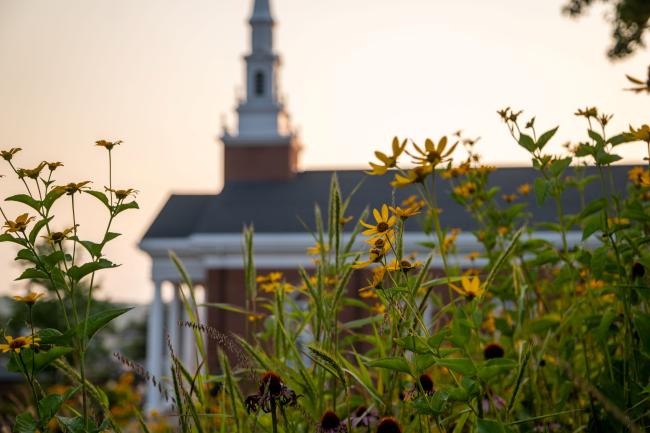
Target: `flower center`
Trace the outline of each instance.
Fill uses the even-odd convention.
[[[383,222],[378,223],[376,228],[379,233],[382,233],[387,231],[389,227],[387,223],[382,221]]]

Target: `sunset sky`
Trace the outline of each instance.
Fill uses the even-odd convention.
[[[272,0],[276,21],[276,50],[284,57],[280,80],[294,124],[299,125],[305,148],[299,165],[304,169],[344,167],[364,169],[374,149],[387,148],[394,134],[419,140],[464,129],[468,135],[482,137],[478,148],[490,164],[526,164],[526,154],[511,139],[495,111],[509,105],[536,116],[539,128],[561,127],[550,150],[560,151],[563,141],[584,139],[584,123],[573,115],[576,109],[592,104],[614,114],[611,132],[650,121],[650,97],[621,91],[627,84],[624,74],[644,76],[648,62],[647,50],[614,64],[604,56],[610,41],[610,28],[603,17],[605,9],[597,8],[581,20],[572,20],[559,13],[564,0],[401,0]],[[232,124],[235,99],[243,87],[243,55],[248,51],[250,0],[0,0],[0,148],[23,147],[16,159],[18,166],[31,168],[43,159],[63,161],[66,166],[56,172],[58,182],[93,180],[96,189],[107,185],[106,152],[92,145],[96,139],[124,139],[124,144],[114,152],[115,186],[138,188],[141,211],[130,211],[117,221],[115,229],[124,233],[106,253],[123,266],[102,278],[103,296],[137,303],[151,297],[150,262],[136,245],[171,192],[217,192],[222,186],[221,147],[215,138],[220,134],[222,115]],[[14,246],[0,243],[0,293],[17,294],[23,285],[11,282],[20,270],[13,262]],[[80,206],[82,235],[97,236],[105,220],[99,205],[89,196]],[[645,153],[642,144],[627,144],[620,149],[627,162],[640,162]],[[2,196],[22,192],[18,183],[11,179],[1,179]],[[57,212],[61,228],[70,224],[66,208]],[[21,209],[3,204],[3,209],[14,217]],[[10,174],[3,160],[0,174]]]

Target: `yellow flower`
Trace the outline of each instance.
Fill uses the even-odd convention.
[[[69,183],[65,185],[56,186],[53,190],[55,191],[64,192],[68,195],[72,195],[76,193],[80,192],[84,189],[88,189],[90,188],[85,186],[91,182],[89,181],[85,181],[77,183]]]
[[[41,162],[38,166],[32,169],[28,169],[20,168],[16,170],[17,173],[20,179],[21,178],[27,177],[33,179],[37,179],[40,174],[40,173],[47,164],[46,162]]]
[[[384,258],[390,247],[388,242],[384,242],[382,247],[373,247],[369,252],[369,256],[367,261],[359,262],[355,262],[351,265],[353,269],[359,269],[364,268],[371,265],[371,264],[380,262]]]
[[[251,314],[253,313],[247,315],[247,317],[248,321],[253,322],[263,319],[265,316],[265,315],[260,313],[258,314]]]
[[[437,145],[430,139],[426,139],[425,142],[424,149],[420,148],[417,144],[413,143],[416,150],[419,155],[413,155],[409,153],[414,159],[413,162],[422,166],[429,166],[434,167],[443,162],[453,153],[458,143],[454,143],[448,151],[446,148],[448,141],[447,137],[443,136],[439,141]]]
[[[497,231],[500,236],[504,236],[509,232],[509,228],[504,226],[499,226],[501,227],[498,227]]]
[[[45,239],[50,245],[59,244],[64,240],[67,239],[70,233],[74,232],[75,227],[70,227],[61,232],[52,232],[49,234],[40,237]]]
[[[136,190],[131,188],[119,190],[106,187],[105,188],[106,192],[111,192],[115,194],[115,197],[119,200],[123,200],[130,196],[135,196],[139,191]]]
[[[382,315],[385,314],[386,310],[386,309],[385,305],[380,303],[375,303],[370,309],[371,312],[378,315]]]
[[[114,146],[122,144],[122,140],[120,140],[113,142],[108,141],[104,140],[99,140],[94,143],[98,146],[103,147],[110,151],[112,150]]]
[[[458,177],[466,174],[470,171],[470,167],[469,162],[464,162],[457,167],[453,167],[446,170],[441,173],[442,177],[448,179]]]
[[[461,288],[453,284],[450,284],[451,288],[453,289],[466,298],[466,299],[471,300],[476,297],[480,297],[485,291],[481,286],[480,278],[478,276],[474,277],[462,276],[461,279]]]
[[[596,118],[598,115],[598,111],[596,107],[587,107],[583,110],[579,108],[576,113],[573,113],[577,116],[581,116],[584,117],[588,119],[594,117],[592,118]]]
[[[396,173],[394,180],[390,183],[392,187],[399,188],[404,187],[416,183],[423,183],[427,176],[433,171],[433,167],[429,165],[425,166],[420,166],[410,169],[406,173],[406,177]]]
[[[641,167],[635,167],[628,171],[628,177],[631,182],[637,187],[642,186],[646,186],[644,187],[650,186],[650,173],[645,169]]]
[[[326,245],[324,246],[319,242],[317,242],[315,246],[307,248],[307,253],[310,255],[321,255],[323,251],[324,252],[327,252],[328,249]]]
[[[409,219],[407,218],[420,214],[421,207],[418,203],[414,205],[406,208],[396,207],[389,207],[390,211],[403,220]]]
[[[373,276],[372,274],[372,279],[369,283],[369,285],[359,289],[359,291],[362,297],[373,297],[371,296],[363,295],[368,292],[373,293],[372,290],[380,287],[383,282],[386,270],[383,266],[379,266],[372,270]]]
[[[473,195],[476,191],[477,190],[476,185],[474,182],[467,182],[463,184],[453,188],[453,193],[459,196],[466,198],[468,198]]]
[[[31,346],[38,347],[38,343],[41,339],[37,337],[38,338],[33,339],[31,335],[29,336],[21,336],[14,339],[12,336],[5,336],[6,344],[0,344],[0,349],[4,353],[11,352],[20,353],[21,349],[29,349]]]
[[[57,161],[58,162],[45,162],[50,172],[56,170],[56,168],[61,167],[65,164],[62,163]]]
[[[527,195],[530,193],[531,189],[531,188],[530,184],[525,183],[527,184],[523,184],[518,187],[517,190],[521,195]]]
[[[386,271],[401,271],[405,273],[411,270],[422,266],[422,263],[418,261],[414,262],[413,263],[405,259],[400,261],[394,260],[386,266]]]
[[[424,207],[426,201],[422,200],[418,200],[418,197],[415,195],[410,195],[410,196],[402,201],[401,204],[402,207],[410,207],[415,206]]]
[[[404,150],[407,142],[406,138],[400,145],[400,143],[397,137],[394,137],[392,143],[392,153],[390,156],[378,151],[375,151],[375,156],[380,160],[382,164],[376,164],[372,162],[369,163],[373,170],[367,172],[368,174],[373,175],[381,175],[385,174],[388,169],[396,167],[398,159],[401,154]]]
[[[460,234],[461,230],[457,228],[453,228],[448,236],[445,237],[444,242],[444,250],[447,250],[451,248],[454,244],[457,238],[458,234]]]
[[[515,194],[505,194],[501,196],[505,202],[510,203],[517,199],[517,195]]]
[[[629,128],[630,132],[625,136],[629,138],[640,141],[644,141],[650,144],[650,125],[645,124],[635,130],[631,125]]]
[[[11,161],[11,160],[15,154],[22,150],[21,148],[12,148],[8,150],[4,150],[0,151],[0,155],[3,159],[7,161]]]
[[[344,225],[349,222],[355,217],[351,216],[341,216],[339,219],[339,223],[340,225]]]
[[[610,226],[623,225],[629,225],[631,221],[627,218],[610,217],[607,219],[609,227]]]
[[[396,222],[395,216],[389,216],[389,207],[385,204],[381,207],[381,212],[377,209],[373,209],[373,215],[376,221],[376,225],[369,224],[361,220],[360,223],[368,229],[362,232],[363,235],[374,237],[386,236],[390,236],[393,232],[392,228]]]
[[[35,304],[39,298],[43,297],[45,293],[30,292],[25,296],[13,296],[14,300],[25,303],[25,304],[30,305],[30,306]]]
[[[473,251],[464,257],[472,261],[474,261],[478,258],[480,257],[480,253],[477,251]]]
[[[482,174],[488,174],[496,170],[496,167],[494,166],[481,165],[475,169],[477,173]]]
[[[22,232],[26,230],[28,223],[35,219],[35,217],[30,217],[27,213],[17,216],[16,221],[7,220],[2,228],[5,228],[5,233],[9,233]]]
[[[643,80],[635,78],[627,74],[626,77],[632,83],[637,85],[637,87],[628,88],[624,90],[630,91],[634,91],[632,92],[639,93],[644,91],[650,94],[650,65],[648,68],[648,77],[645,82]]]

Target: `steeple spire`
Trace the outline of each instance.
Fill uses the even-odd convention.
[[[236,132],[231,133],[226,130],[221,138],[225,148],[225,180],[242,180],[285,179],[294,175],[297,167],[297,155],[300,148],[296,135],[291,127],[289,117],[281,98],[279,84],[280,57],[274,52],[273,39],[274,20],[271,13],[270,0],[254,0],[253,9],[249,22],[251,29],[251,52],[245,56],[246,68],[246,96],[237,107],[238,127]],[[261,168],[255,166],[256,159]]]

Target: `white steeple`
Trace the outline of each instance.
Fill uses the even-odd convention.
[[[273,50],[273,33],[274,23],[269,0],[254,0],[253,10],[249,23],[251,27],[251,52],[245,56],[246,68],[246,96],[239,104],[237,108],[238,116],[238,129],[236,133],[230,134],[226,133],[223,138],[226,145],[237,145],[254,139],[258,145],[263,143],[276,144],[279,139],[291,137],[292,133],[289,123],[289,117],[284,108],[279,91],[278,79],[280,63],[280,58]]]

